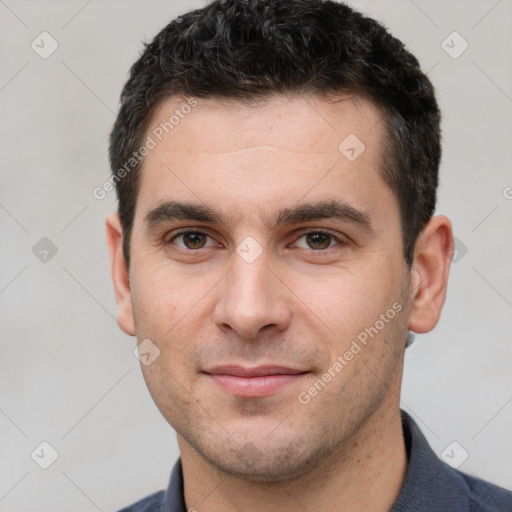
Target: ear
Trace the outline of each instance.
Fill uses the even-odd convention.
[[[453,252],[453,236],[451,222],[447,217],[440,215],[431,219],[420,234],[416,244],[412,272],[412,287],[411,292],[412,308],[409,320],[409,330],[419,333],[430,332],[438,322],[446,296],[448,276]]]
[[[126,334],[135,336],[135,325],[132,307],[131,297],[131,293],[128,268],[123,253],[123,233],[121,223],[118,215],[116,212],[109,215],[106,220],[106,229],[107,243],[110,255],[111,274],[113,282],[115,295],[118,306],[118,325]]]

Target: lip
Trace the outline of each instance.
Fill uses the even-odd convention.
[[[283,388],[303,378],[308,372],[303,370],[280,366],[260,366],[251,368],[234,365],[224,365],[215,367],[203,372],[210,378],[222,389],[231,394],[241,397],[252,398],[265,397],[273,395]]]

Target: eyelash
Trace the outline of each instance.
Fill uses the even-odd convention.
[[[331,237],[332,241],[336,242],[336,245],[343,246],[347,245],[346,241],[342,240],[337,236],[327,230],[319,230],[311,229],[313,230],[302,231],[294,243],[308,235],[315,234],[319,234]],[[188,234],[197,234],[206,236],[213,239],[210,235],[199,230],[187,229],[183,229],[173,235],[170,239],[165,242],[165,245],[174,244],[175,239]],[[328,250],[332,249],[336,246],[332,246],[325,249],[306,249],[302,248],[302,250],[308,250],[313,253],[323,253]],[[188,252],[196,252],[204,248],[195,249],[183,248],[178,246],[178,249]]]

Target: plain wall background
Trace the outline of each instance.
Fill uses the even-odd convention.
[[[114,192],[100,202],[91,193],[108,178],[107,138],[115,118],[120,90],[143,45],[176,15],[204,4],[200,1],[4,1],[0,2],[0,134],[2,146],[0,305],[2,328],[0,367],[0,512],[115,510],[167,485],[170,468],[178,454],[174,432],[161,417],[147,391],[134,353],[135,341],[118,330],[104,231],[104,217],[115,208]],[[431,333],[419,336],[407,351],[402,404],[417,420],[438,455],[455,440],[470,454],[459,469],[512,489],[512,230],[512,175],[511,171],[512,117],[512,3],[508,0],[450,1],[350,1],[352,5],[384,23],[416,55],[436,86],[443,115],[444,150],[438,210],[451,218],[462,249],[451,270],[448,297],[439,326]],[[29,455],[44,440],[56,449],[60,457],[45,471]],[[42,59],[30,46],[42,31],[48,31],[60,46],[48,59]],[[455,60],[440,45],[455,30],[470,44],[467,50]],[[57,253],[44,264],[31,249],[44,236],[57,247]],[[452,53],[461,48],[462,40],[451,37]]]

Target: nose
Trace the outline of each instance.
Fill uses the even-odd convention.
[[[286,287],[277,275],[269,268],[267,258],[263,254],[255,261],[248,263],[236,254],[233,254],[231,267],[219,289],[218,300],[215,307],[213,319],[218,328],[225,332],[234,331],[242,338],[255,338],[265,330],[267,335],[272,329],[283,332],[290,325],[291,311]]]

